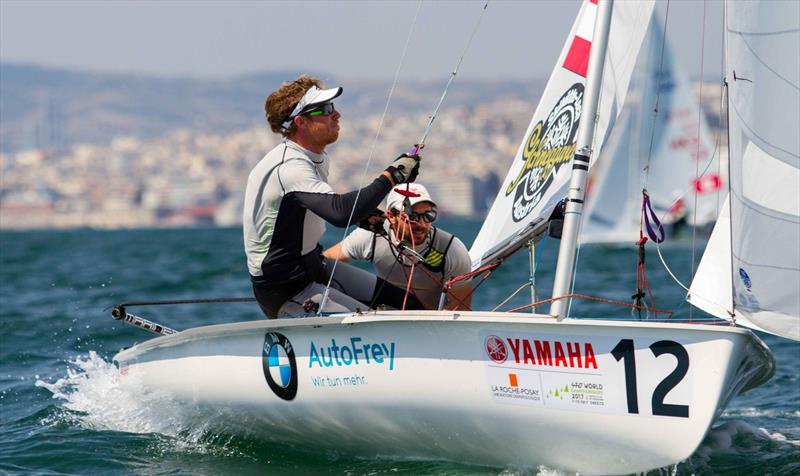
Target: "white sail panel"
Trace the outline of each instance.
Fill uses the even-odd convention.
[[[658,15],[653,15],[631,83],[625,107],[608,143],[597,160],[598,166],[593,170],[588,193],[586,218],[581,228],[581,243],[610,242],[635,242],[638,238],[641,204],[642,175],[649,164],[647,187],[656,216],[670,218],[668,212],[672,209],[675,215],[683,214],[688,224],[702,225],[713,221],[719,213],[719,191],[722,185],[717,157],[713,157],[714,141],[683,68],[675,59],[668,37],[665,45],[662,23]],[[657,105],[659,114],[653,115]],[[679,203],[674,201],[683,195]]]
[[[747,176],[748,180],[743,180],[743,195],[749,200],[763,207],[775,210],[781,213],[796,216],[800,215],[800,200],[786,200],[784,194],[780,191],[791,190],[797,190],[800,183],[800,170],[779,160],[775,160],[753,142],[749,142],[742,156],[742,178]],[[757,186],[768,180],[774,186],[767,188]]]
[[[800,341],[800,216],[796,205],[800,195],[800,99],[800,2],[792,1],[730,2],[727,9],[726,49],[727,55],[726,74],[729,84],[729,110],[731,239],[731,276],[735,318],[737,323]]]
[[[731,271],[732,267],[731,261],[730,220],[729,199],[726,198],[690,287],[687,299],[690,303],[706,312],[722,319],[731,320],[734,313],[733,308]]]
[[[545,222],[554,207],[565,195],[571,171],[569,165],[574,154],[576,137],[581,113],[586,70],[589,54],[597,7],[596,0],[584,1],[507,176],[470,251],[474,267],[491,260],[503,249],[507,250],[522,246],[532,225]],[[624,102],[632,70],[653,9],[653,1],[637,2],[616,2],[614,5],[602,93],[603,100],[599,108],[595,150],[603,143],[607,130],[614,121]]]

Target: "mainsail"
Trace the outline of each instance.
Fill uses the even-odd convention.
[[[729,217],[720,216],[687,297],[692,304],[718,317],[733,319],[739,324],[800,341],[800,161],[800,8],[800,2],[792,1],[761,2],[728,2],[726,18],[726,73],[729,90],[730,191],[729,198]]]
[[[565,197],[571,171],[569,165],[575,151],[575,143],[581,112],[586,75],[597,7],[596,0],[585,0],[582,5],[523,140],[500,190],[470,251],[474,267],[494,260],[516,250],[529,240],[537,227],[541,228],[559,201]],[[614,6],[602,92],[604,99],[598,110],[595,150],[599,148],[623,105],[638,52],[653,10],[653,1],[619,2]]]
[[[632,80],[624,109],[593,169],[588,190],[587,208],[580,236],[581,243],[608,242],[635,242],[638,238],[644,169],[648,169],[646,184],[656,214],[661,218],[671,209],[676,198],[686,194],[676,208],[682,206],[688,224],[703,225],[713,221],[719,212],[718,191],[722,185],[717,158],[713,156],[714,142],[683,68],[675,59],[668,40],[664,43],[664,31],[658,16],[653,14]]]

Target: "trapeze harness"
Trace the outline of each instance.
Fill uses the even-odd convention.
[[[444,282],[446,281],[445,270],[447,259],[447,254],[456,236],[432,226],[430,242],[427,250],[422,256],[423,260],[418,263],[425,267],[431,273],[427,273],[431,281],[442,287]],[[396,262],[405,268],[411,267],[404,261],[406,256],[396,246],[389,242],[388,246]],[[375,256],[378,234],[373,232],[370,254],[367,260],[375,265]],[[435,308],[438,303],[424,303],[431,307]],[[441,276],[437,279],[429,274],[437,274]],[[413,275],[406,278],[413,280]]]

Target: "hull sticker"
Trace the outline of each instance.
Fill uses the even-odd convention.
[[[397,345],[395,341],[377,342],[366,340],[360,336],[337,336],[323,340],[311,341],[309,347],[306,374],[310,381],[312,388],[328,390],[351,390],[381,381],[381,376],[387,377],[395,371],[395,360]]]
[[[606,336],[569,336],[537,334],[511,334],[496,332],[483,335],[480,344],[484,354],[488,390],[493,400],[498,403],[587,412],[619,414],[639,414],[685,418],[689,418],[693,387],[690,357],[686,347],[677,342],[668,340],[637,340]]]
[[[298,381],[298,373],[294,349],[288,338],[279,332],[270,332],[266,334],[262,352],[262,366],[264,375],[269,388],[281,399],[289,401],[294,399],[297,393]]]

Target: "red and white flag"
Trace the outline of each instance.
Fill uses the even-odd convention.
[[[581,17],[577,26],[575,34],[571,40],[568,52],[563,65],[564,68],[577,74],[585,78],[587,73],[595,20],[597,11],[597,0],[587,0],[586,9]]]

